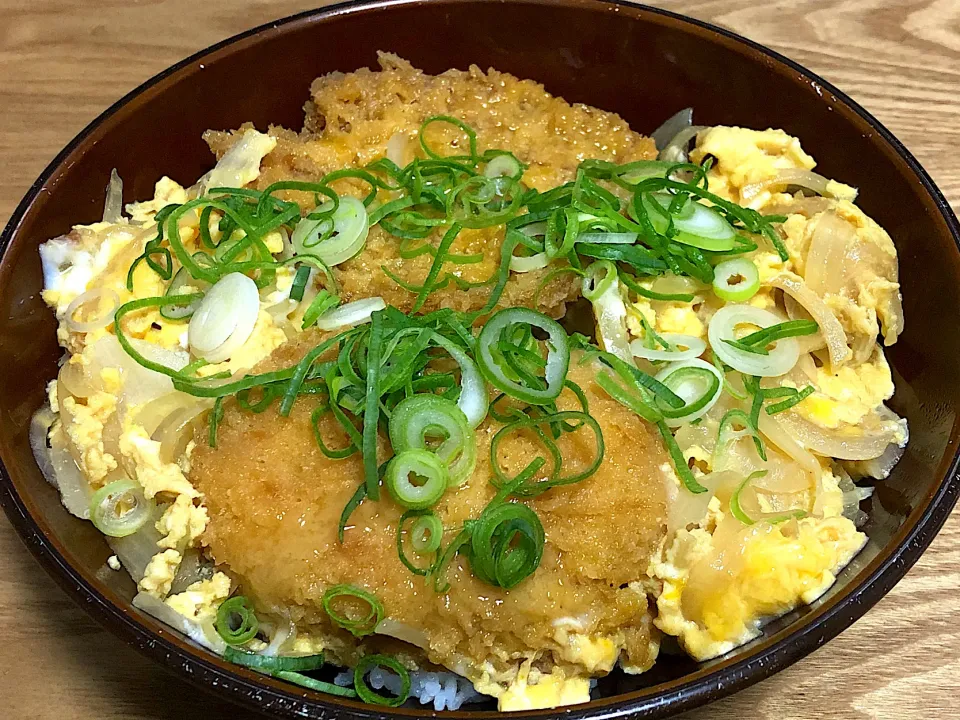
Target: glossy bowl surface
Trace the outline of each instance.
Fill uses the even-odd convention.
[[[248,707],[283,717],[332,718],[419,717],[426,713],[418,707],[389,711],[306,692],[227,664],[130,606],[134,585],[123,573],[100,573],[110,550],[92,526],[68,515],[35,466],[26,437],[30,416],[43,400],[45,383],[56,374],[55,320],[40,300],[41,276],[37,245],[77,224],[99,219],[110,169],[116,167],[124,180],[125,202],[152,196],[153,183],[164,173],[188,185],[212,164],[201,134],[206,128],[231,129],[246,121],[300,128],[311,81],[322,73],[374,65],[376,49],[394,51],[430,73],[474,63],[541,81],[553,94],[620,113],[636,130],[648,132],[679,108],[694,106],[698,123],[782,128],[800,138],[823,174],[860,187],[860,206],[890,232],[899,250],[907,330],[889,353],[898,390],[892,408],[909,419],[912,438],[904,459],[869,502],[868,545],[824,598],[771,624],[761,638],[727,656],[701,665],[675,656],[662,656],[654,670],[640,677],[616,673],[601,681],[594,702],[565,710],[569,718],[664,717],[720,697],[762,679],[811,652],[850,625],[894,585],[926,548],[954,505],[960,484],[955,476],[960,416],[960,231],[946,201],[910,153],[868,113],[822,79],[777,54],[726,31],[660,10],[593,0],[384,0],[335,6],[263,26],[201,52],[152,79],[107,110],[62,151],[30,189],[2,234],[0,274],[0,455],[3,465],[0,502],[25,542],[64,589],[121,638],[190,682]],[[440,715],[448,717],[489,717],[495,713],[482,709]],[[518,719],[555,716],[554,710],[516,714]]]

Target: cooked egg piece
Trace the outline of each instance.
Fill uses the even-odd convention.
[[[816,164],[813,158],[803,151],[799,140],[780,129],[756,130],[737,127],[715,126],[702,131],[697,135],[696,146],[690,156],[693,162],[699,163],[708,155],[716,159],[708,174],[709,188],[711,192],[736,203],[757,209],[769,202],[772,196],[770,190],[763,190],[747,200],[740,193],[745,186],[774,178],[783,170],[792,169],[812,170]]]
[[[582,677],[566,677],[561,668],[556,668],[553,673],[545,674],[531,667],[529,663],[525,663],[521,668],[515,680],[498,699],[498,709],[503,712],[550,708],[588,702],[590,698],[589,679]]]
[[[834,370],[825,366],[817,368],[814,384],[816,390],[795,407],[794,411],[813,423],[828,429],[856,426],[869,414],[874,412],[894,394],[894,387],[891,372],[882,352],[878,349],[870,361],[854,366],[847,366]]]
[[[167,549],[153,556],[146,566],[143,577],[138,584],[138,589],[142,592],[153,596],[162,600],[170,593],[171,587],[182,559],[181,553],[172,549]]]
[[[759,635],[764,622],[820,597],[834,582],[837,574],[863,548],[866,538],[846,517],[810,517],[774,524],[761,521],[747,527],[721,511],[714,497],[712,511],[701,527],[680,530],[666,551],[663,562],[652,565],[652,573],[664,583],[658,602],[658,615],[654,622],[665,633],[676,636],[686,651],[697,660],[705,660],[725,653]]]
[[[185,617],[196,622],[213,619],[221,603],[229,597],[232,583],[229,577],[221,572],[216,572],[211,578],[199,581],[190,585],[182,592],[168,597],[165,601],[168,606]]]
[[[195,505],[193,501],[189,496],[182,494],[177,496],[175,501],[167,508],[156,524],[156,528],[163,536],[158,542],[158,547],[183,550],[185,548],[193,546],[205,529],[208,519],[208,514],[205,507]]]

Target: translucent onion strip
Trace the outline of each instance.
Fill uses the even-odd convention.
[[[321,330],[330,331],[362,324],[369,322],[373,312],[385,309],[386,305],[382,297],[367,298],[342,305],[324,314],[317,320],[316,325]]]
[[[842,197],[832,192],[829,179],[811,171],[798,168],[789,168],[782,170],[774,177],[761,181],[744,185],[741,189],[741,196],[744,201],[749,201],[765,190],[772,188],[778,188],[785,189],[789,186],[796,186],[808,189],[822,196],[845,199],[852,202],[856,197],[855,189],[851,197],[849,193],[843,193]]]
[[[114,290],[104,287],[100,287],[86,291],[73,300],[67,307],[63,321],[68,330],[75,332],[90,332],[109,326],[113,321],[115,312],[120,305],[120,298]],[[98,307],[105,298],[108,302],[108,308],[92,320],[84,321],[75,320],[75,314],[84,306],[88,304]]]
[[[851,357],[851,352],[847,344],[847,337],[837,317],[815,293],[807,287],[799,277],[789,274],[781,274],[769,280],[764,284],[781,290],[792,298],[809,313],[812,319],[819,325],[820,333],[826,343],[832,368],[837,368],[846,363]]]
[[[597,326],[597,332],[602,344],[602,348],[624,361],[633,364],[634,353],[629,344],[626,320],[627,316],[626,307],[620,292],[620,285],[616,268],[611,262],[601,260],[591,264],[583,281],[583,293],[592,303]]]

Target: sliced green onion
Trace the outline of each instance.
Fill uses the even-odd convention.
[[[715,294],[723,300],[734,302],[742,302],[750,299],[757,293],[760,287],[759,273],[755,264],[746,258],[736,258],[722,262],[715,266],[713,286]]]
[[[184,294],[184,291],[205,291],[210,288],[210,283],[192,278],[185,268],[180,268],[167,288],[164,297],[170,297]],[[191,317],[201,303],[202,298],[186,305],[162,305],[159,310],[162,317],[174,320],[181,320]]]
[[[500,488],[511,486],[517,478],[507,477],[501,468],[498,459],[498,450],[504,439],[519,430],[532,429],[538,436],[551,457],[553,464],[551,472],[547,479],[524,483],[516,486],[511,493],[518,496],[532,496],[540,494],[554,487],[578,483],[595,474],[602,463],[606,451],[602,431],[597,420],[585,412],[575,411],[562,411],[554,413],[529,417],[519,413],[520,417],[500,429],[494,436],[490,444],[491,467],[496,478],[495,485]],[[562,455],[554,442],[541,427],[568,429],[572,432],[586,426],[593,434],[593,440],[596,451],[590,464],[579,471],[566,475],[561,475],[562,465]]]
[[[392,458],[387,467],[384,481],[386,487],[396,502],[405,508],[414,509],[424,509],[433,506],[441,498],[450,482],[450,473],[445,463],[436,455],[426,449],[408,449],[400,452]],[[420,483],[411,480],[411,476],[416,477]]]
[[[511,153],[504,152],[494,156],[487,164],[482,173],[487,177],[492,178],[504,176],[510,177],[519,180],[522,176],[524,168],[518,159]]]
[[[670,238],[675,242],[714,252],[730,251],[736,247],[736,232],[719,211],[686,197],[659,193],[643,193],[641,196],[643,205],[655,229],[662,235],[666,235],[671,225],[675,228],[675,234]],[[673,207],[679,198],[680,202],[679,209],[674,212]]]
[[[411,683],[409,673],[396,658],[383,655],[366,655],[360,659],[354,670],[354,687],[359,698],[365,702],[388,707],[398,707],[404,703],[409,696]],[[392,697],[379,694],[370,688],[366,683],[365,676],[376,667],[388,668],[396,673],[400,677],[401,687],[399,695]]]
[[[318,256],[327,266],[334,266],[343,262],[359,253],[365,244],[369,229],[368,215],[362,201],[352,197],[341,197],[335,211],[331,202],[322,204],[316,212],[322,216],[317,219],[304,218],[300,220],[291,237],[291,243],[298,254],[312,254]]]
[[[396,539],[398,554],[402,563],[414,574],[425,576],[429,574],[433,566],[423,567],[415,565],[407,556],[404,550],[403,543],[405,524],[410,518],[414,521],[407,532],[411,545],[416,553],[423,555],[435,552],[439,549],[442,539],[443,530],[441,521],[432,511],[424,509],[414,509],[405,511],[398,522]]]
[[[743,346],[760,347],[764,348],[768,345],[786,338],[796,337],[814,334],[819,331],[819,325],[814,320],[800,320],[787,321],[766,327],[739,339],[738,343]]]
[[[766,460],[766,455],[762,439],[758,429],[749,415],[741,409],[733,409],[724,414],[719,424],[717,441],[713,452],[712,465],[715,470],[724,468],[725,456],[732,443],[746,436],[751,436],[761,459]],[[739,430],[735,428],[735,424],[739,424],[744,427]]]
[[[729,502],[729,508],[732,515],[743,524],[748,525],[752,525],[759,521],[765,521],[773,524],[777,524],[794,518],[799,519],[808,516],[804,510],[798,509],[790,511],[770,517],[763,517],[756,520],[750,517],[742,508],[740,500],[741,493],[752,480],[766,475],[768,471],[763,470],[756,471],[747,476],[738,486],[732,495]]]
[[[670,429],[662,419],[657,426],[668,452],[677,475],[684,487],[690,492],[696,494],[707,492],[708,488],[701,485],[697,480],[690,469]]]
[[[95,492],[90,500],[90,519],[100,532],[111,537],[126,537],[138,531],[153,516],[154,502],[146,498],[140,485],[128,479],[124,479],[109,483]]]
[[[676,427],[699,418],[708,412],[718,401],[722,392],[723,375],[711,364],[696,358],[672,364],[658,374],[656,378],[685,401],[683,408],[672,408],[658,398],[658,408],[663,415],[668,426]]]
[[[389,425],[389,435],[394,451],[398,454],[410,449],[420,449],[432,452],[448,466],[451,484],[460,484],[472,474],[476,461],[476,444],[474,432],[464,414],[453,401],[431,394],[422,394],[412,396],[402,401],[394,408]],[[439,445],[434,448],[429,447],[428,441],[430,437],[440,439]]]
[[[311,267],[302,264],[297,270],[292,284],[289,297],[296,302],[300,302],[303,298],[304,292],[311,273]]]
[[[272,673],[280,671],[289,671],[298,672],[315,670],[321,668],[324,663],[324,657],[322,653],[308,656],[288,656],[266,655],[240,650],[234,647],[228,646],[223,653],[224,659],[235,664]]]
[[[245,596],[236,596],[223,602],[218,609],[215,624],[216,631],[228,645],[237,646],[243,645],[255,638],[259,630],[259,622],[250,601]]]
[[[781,337],[767,355],[756,354],[754,350],[745,350],[738,346],[742,344],[750,348],[766,349],[752,342],[744,343],[748,338],[757,337],[757,332],[738,340],[736,333],[737,327],[741,325],[751,325],[765,329],[781,326],[781,318],[767,310],[749,305],[729,304],[717,311],[711,319],[708,328],[708,338],[713,352],[726,364],[741,372],[751,376],[772,377],[782,375],[790,371],[799,360],[799,345],[793,337]]]
[[[334,624],[348,631],[356,637],[360,637],[374,633],[378,625],[384,616],[384,607],[382,603],[376,596],[361,588],[346,584],[338,584],[327,589],[322,598],[321,603],[326,613]],[[356,618],[351,618],[335,610],[333,604],[341,598],[352,598],[358,600],[368,608],[366,613]]]
[[[419,517],[414,523],[410,531],[411,535],[411,543],[414,549],[420,553],[436,552],[439,548],[442,541],[443,529],[439,517],[432,513],[428,513]]]
[[[536,513],[523,503],[504,503],[488,505],[472,528],[470,562],[475,575],[489,584],[509,589],[517,585],[535,571],[540,564],[545,538],[542,525]]]
[[[312,301],[304,313],[302,322],[301,329],[305,330],[312,326],[319,318],[339,305],[339,298],[322,288]]]
[[[765,408],[768,415],[773,415],[787,410],[797,405],[805,399],[815,391],[814,386],[807,386],[780,402],[770,405]]]
[[[568,368],[570,352],[567,334],[557,322],[539,312],[519,307],[500,310],[489,319],[477,338],[476,360],[482,374],[498,389],[514,397],[529,403],[540,404],[554,400],[562,391]],[[509,340],[514,330],[538,328],[547,334],[547,357],[543,364],[544,377],[528,374],[527,379],[516,376],[517,364],[511,365],[509,359],[504,357],[504,353],[510,353],[517,348]]]
[[[312,690],[332,695],[351,698],[358,697],[358,693],[354,690],[348,687],[344,687],[331,683],[317,680],[297,672],[289,671],[278,671],[273,673],[274,677],[293,683]]]

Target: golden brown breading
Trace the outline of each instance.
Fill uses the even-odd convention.
[[[630,130],[618,115],[550,96],[540,84],[490,69],[485,73],[475,66],[466,71],[450,70],[438,76],[429,76],[394,55],[380,54],[381,71],[363,69],[349,73],[334,73],[315,80],[302,134],[271,126],[268,132],[279,140],[277,146],[264,160],[256,188],[261,189],[278,180],[316,181],[327,173],[346,167],[359,167],[386,155],[389,142],[404,164],[420,152],[416,134],[426,118],[442,113],[465,121],[477,131],[479,152],[489,148],[508,149],[529,166],[522,179],[527,186],[543,191],[574,179],[578,163],[588,158],[625,162],[656,157],[653,141]],[[404,311],[411,309],[415,295],[400,287],[383,272],[383,266],[408,283],[420,285],[425,278],[433,258],[429,254],[403,260],[398,253],[399,240],[376,226],[371,231],[364,251],[335,270],[344,302],[377,295]],[[483,254],[483,262],[465,265],[446,264],[443,270],[472,283],[488,280],[499,267],[503,228],[463,230],[450,251],[457,254]],[[429,296],[425,310],[447,307],[462,311],[477,310],[486,303],[491,286],[463,289],[453,283]],[[564,303],[579,296],[580,278],[566,273],[549,282],[539,297],[539,308],[555,316],[562,316]],[[512,276],[499,305],[504,306],[531,306],[534,294],[547,269]],[[465,136],[446,125],[431,125],[427,136],[432,148],[447,154],[464,153]],[[234,141],[234,134],[210,131],[204,136],[219,158]],[[363,196],[368,187],[347,181],[336,186],[339,191]],[[302,192],[289,196],[307,204],[312,199]],[[439,234],[427,240],[436,247]]]
[[[665,530],[664,464],[668,461],[655,432],[593,385],[594,367],[577,365],[580,354],[574,353],[569,377],[585,389],[591,412],[601,426],[607,449],[599,472],[579,484],[552,489],[528,502],[542,520],[547,541],[539,569],[512,592],[488,585],[474,577],[468,561],[460,555],[449,568],[450,591],[442,593],[401,565],[396,548],[396,525],[402,511],[385,492],[378,502],[367,500],[352,514],[342,546],[336,537],[340,512],[364,477],[359,455],[332,461],[317,448],[309,420],[314,403],[310,398],[299,399],[289,419],[280,417],[275,406],[260,415],[246,412],[229,402],[220,426],[217,450],[199,440],[193,458],[192,482],[205,494],[210,520],[203,541],[214,560],[236,574],[259,608],[294,619],[303,627],[333,633],[320,602],[325,589],[339,582],[365,587],[382,599],[388,617],[422,635],[427,658],[476,678],[484,661],[492,661],[498,672],[511,672],[525,658],[538,654],[546,665],[574,666],[557,619],[567,618],[587,636],[612,638],[611,651],[624,653],[633,667],[649,667],[656,653],[648,601],[643,591],[626,584],[641,578]],[[478,461],[474,474],[462,487],[449,489],[435,509],[445,526],[445,542],[449,543],[466,519],[477,517],[496,491],[490,483],[490,440],[501,426],[490,417],[477,429]],[[567,468],[587,464],[596,452],[592,435],[584,430],[564,435],[558,443]],[[511,436],[502,446],[498,461],[509,475],[520,471],[533,456],[530,437]],[[310,332],[279,349],[259,370],[289,366],[318,342],[319,334]],[[352,639],[341,631],[333,651],[349,661],[355,651]],[[330,444],[336,437],[334,421],[325,413],[320,425]],[[579,402],[566,391],[557,404],[562,409],[576,409]],[[578,667],[581,675],[598,669]]]

